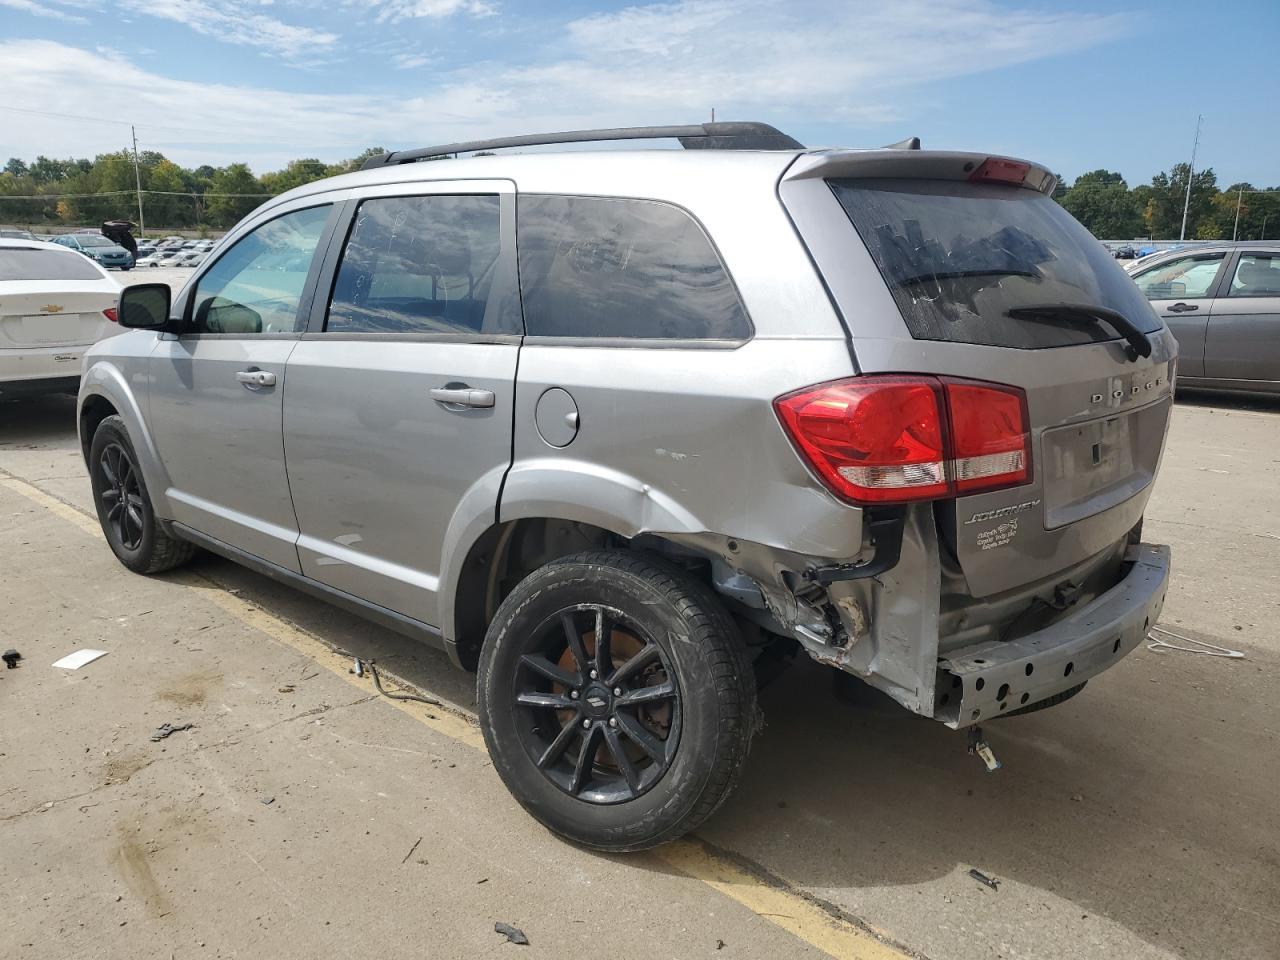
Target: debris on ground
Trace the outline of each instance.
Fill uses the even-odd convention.
[[[422,841],[423,837],[419,837],[414,843],[401,861],[402,865],[406,863],[416,850]]]
[[[1147,649],[1154,652],[1165,650],[1173,650],[1215,657],[1242,659],[1246,657],[1244,653],[1180,634],[1158,627],[1152,627],[1147,636],[1148,641]],[[1156,634],[1183,641],[1194,646],[1185,646],[1163,640]]]
[[[151,741],[156,742],[163,740],[175,733],[187,730],[194,727],[194,723],[189,723],[176,724],[166,723],[156,729],[154,733],[150,736]]]
[[[104,650],[82,649],[57,660],[51,665],[57,668],[72,670],[78,669],[106,655],[109,651]]]
[[[268,796],[260,799],[260,802],[264,805],[271,805],[275,800],[274,796]]]
[[[18,662],[22,659],[22,655],[15,649],[8,649],[0,656],[3,660],[7,669],[14,669],[18,667]]]
[[[718,951],[723,949],[727,945],[725,941],[721,939],[717,939],[716,944],[716,950]]]
[[[530,942],[524,932],[518,928],[502,922],[496,922],[494,928],[495,932],[506,937],[509,942],[520,945],[528,945]]]
[[[292,693],[295,692],[295,687],[290,684],[278,688],[278,692],[282,694]]]
[[[986,875],[975,868],[971,868],[968,872],[970,877],[989,887],[993,890],[998,890],[1000,881]]]
[[[1070,799],[1074,802],[1082,802],[1084,798],[1081,794],[1073,794]]]

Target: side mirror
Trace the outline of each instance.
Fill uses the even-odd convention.
[[[143,283],[124,287],[121,293],[117,319],[122,327],[163,330],[168,328],[171,299],[171,289],[167,283]]]

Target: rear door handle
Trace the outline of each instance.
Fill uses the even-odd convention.
[[[429,393],[433,400],[447,407],[492,408],[495,404],[495,394],[490,390],[465,387],[437,387],[430,389]]]
[[[1197,311],[1199,309],[1198,305],[1192,305],[1181,302],[1179,302],[1167,308],[1169,312],[1177,313]]]
[[[274,386],[277,381],[276,373],[255,369],[236,372],[236,379],[247,387],[252,388]]]

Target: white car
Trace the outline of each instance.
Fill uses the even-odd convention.
[[[0,400],[42,393],[75,392],[79,385],[82,355],[94,342],[124,331],[115,324],[120,285],[92,260],[66,247],[50,243],[0,238]]]
[[[135,264],[136,267],[158,267],[167,256],[166,252],[157,251],[139,258]]]

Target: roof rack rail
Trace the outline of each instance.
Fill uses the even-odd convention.
[[[756,122],[717,122],[701,124],[645,127],[610,128],[527,135],[486,140],[467,141],[377,155],[366,159],[361,169],[447,157],[461,153],[502,148],[635,139],[677,139],[685,149],[754,150],[804,150],[802,144],[768,124]]]

